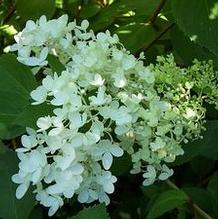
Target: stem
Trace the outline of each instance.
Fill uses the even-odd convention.
[[[174,26],[174,23],[172,23],[169,25],[161,32],[155,37],[153,41],[152,41],[147,45],[141,48],[136,52],[136,56],[137,56],[142,52],[147,50],[154,44],[166,33]]]
[[[167,179],[166,182],[169,186],[170,187],[176,190],[180,190],[179,187],[176,186],[171,180]]]
[[[203,217],[206,219],[214,219],[203,210],[195,203],[192,203],[193,208],[197,211],[195,212],[197,212]]]
[[[83,2],[84,4],[83,0],[80,0],[82,1],[78,4],[77,11],[75,17],[77,21],[79,20],[81,13],[83,9]]]
[[[15,4],[12,4],[9,9],[8,13],[5,17],[3,21],[3,24],[8,23],[6,22],[10,21],[11,17],[13,16],[16,9]]]
[[[13,149],[15,150],[17,148],[17,144],[15,139],[12,139],[11,141]]]
[[[192,201],[190,197],[186,194],[189,198],[189,201],[195,211],[204,218],[207,219],[214,219],[209,215],[194,202]],[[180,188],[173,183],[173,182],[168,179],[167,181],[166,179],[166,182],[169,186],[170,187],[176,190],[180,190]]]
[[[159,4],[151,17],[149,22],[150,24],[154,24],[154,23],[156,20],[158,15],[162,9],[166,2],[166,0],[161,0]]]

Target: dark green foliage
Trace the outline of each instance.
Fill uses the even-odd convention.
[[[55,9],[55,0],[45,0],[47,1],[41,0],[33,0],[29,1],[23,0],[17,0],[16,7],[17,5],[17,11],[23,21],[27,21],[25,20],[30,19],[34,20],[38,18],[38,17],[42,15],[46,15],[47,18],[51,18],[53,16]]]
[[[146,219],[153,219],[157,218],[167,212],[176,208],[180,207],[188,201],[188,196],[183,192],[179,190],[167,190],[169,191],[164,191],[164,192],[157,196],[153,203],[147,216]]]
[[[81,211],[75,216],[74,216],[69,219],[85,219],[89,218],[102,219],[109,219],[109,217],[106,211],[106,209],[104,205],[102,203],[101,205],[97,205],[92,207],[86,208],[85,208]]]
[[[35,201],[33,195],[31,191],[28,191],[27,195],[21,200],[17,200],[15,196],[16,186],[11,180],[11,176],[17,171],[18,167],[18,160],[14,151],[7,151],[5,152],[0,154],[0,172],[1,176],[0,185],[0,191],[1,195],[0,204],[0,217],[4,218],[5,219],[26,219],[28,218],[31,211],[35,204]]]

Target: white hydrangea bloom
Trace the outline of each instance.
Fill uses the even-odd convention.
[[[142,60],[137,59],[126,50],[119,41],[117,35],[111,35],[109,31],[95,35],[92,30],[87,30],[89,23],[85,20],[79,25],[74,22],[68,23],[68,15],[64,15],[57,19],[48,21],[44,15],[36,22],[28,21],[22,32],[18,33],[15,37],[16,44],[11,46],[11,51],[18,51],[18,61],[30,66],[41,67],[47,65],[47,58],[49,54],[55,55],[66,69],[59,74],[51,71],[43,79],[41,84],[30,94],[33,100],[33,105],[44,103],[54,106],[53,114],[38,118],[37,123],[38,130],[27,129],[27,134],[21,136],[22,148],[17,149],[19,160],[19,172],[12,177],[13,181],[19,185],[16,192],[17,199],[23,197],[31,184],[35,186],[36,199],[43,205],[49,208],[49,216],[53,215],[63,204],[63,200],[78,195],[78,201],[82,203],[89,203],[96,200],[109,204],[110,200],[108,195],[114,192],[114,184],[117,179],[109,170],[113,161],[113,157],[121,157],[125,151],[132,156],[133,169],[130,173],[143,173],[144,180],[143,185],[150,185],[158,179],[163,181],[172,175],[173,171],[169,169],[165,163],[173,162],[177,156],[184,153],[180,144],[186,137],[184,133],[185,128],[183,124],[184,119],[194,119],[197,112],[188,107],[181,115],[177,107],[161,99],[156,90],[154,73],[144,66]]]

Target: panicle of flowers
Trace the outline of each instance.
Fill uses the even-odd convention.
[[[21,137],[23,147],[16,149],[20,160],[18,173],[13,176],[12,180],[19,185],[16,192],[16,197],[21,199],[31,184],[35,186],[36,199],[43,205],[49,208],[49,215],[53,215],[63,204],[64,198],[71,198],[76,195],[80,203],[89,203],[96,200],[109,204],[108,194],[114,193],[114,184],[117,179],[110,171],[114,157],[121,157],[124,152],[131,154],[133,165],[132,173],[142,173],[144,180],[143,185],[149,185],[158,180],[165,180],[173,174],[173,170],[168,167],[167,163],[173,162],[176,157],[183,154],[182,143],[199,136],[202,128],[202,120],[205,111],[200,97],[191,94],[192,84],[185,81],[183,74],[184,70],[173,66],[173,60],[166,61],[166,65],[160,61],[158,65],[145,67],[141,58],[137,59],[127,51],[119,41],[117,35],[111,35],[109,31],[101,32],[95,35],[92,30],[88,31],[88,21],[84,20],[79,26],[75,22],[67,23],[68,17],[64,15],[56,20],[47,21],[44,15],[36,22],[28,21],[24,30],[15,37],[16,44],[11,46],[11,50],[18,51],[18,60],[26,65],[37,67],[48,66],[47,58],[49,54],[55,55],[65,65],[65,70],[59,74],[55,73],[46,75],[39,86],[30,93],[35,105],[46,103],[54,106],[53,114],[38,118],[37,122],[38,130],[27,128],[27,134]],[[173,71],[179,73],[177,84],[172,77]],[[169,70],[170,77],[165,74]]]
[[[151,69],[155,72],[157,88],[160,93],[164,93],[168,90],[174,90],[179,89],[182,93],[181,87],[185,90],[192,90],[195,95],[192,95],[192,99],[197,98],[203,100],[208,103],[214,105],[217,110],[218,108],[218,72],[213,67],[213,61],[209,60],[210,61],[199,61],[195,59],[190,67],[186,68],[181,68],[176,65],[174,58],[172,54],[165,57],[161,56],[157,57],[157,65],[150,65],[150,69]]]

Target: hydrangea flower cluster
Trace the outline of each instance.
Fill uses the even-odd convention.
[[[132,173],[142,173],[144,178],[143,185],[149,185],[158,180],[165,180],[173,174],[173,170],[168,167],[167,163],[173,162],[177,156],[184,153],[181,143],[200,136],[204,114],[201,98],[193,97],[189,94],[193,84],[179,85],[176,89],[172,89],[162,82],[157,74],[158,69],[151,65],[146,68],[143,64],[143,54],[137,59],[127,51],[119,41],[117,35],[111,35],[109,31],[101,32],[95,35],[92,30],[88,31],[89,22],[85,20],[78,26],[75,21],[68,23],[68,16],[64,15],[56,20],[47,21],[44,15],[37,22],[28,21],[24,30],[15,36],[16,44],[11,46],[11,51],[18,51],[18,60],[26,65],[46,70],[50,69],[47,58],[49,54],[55,55],[66,68],[59,74],[55,72],[46,75],[39,86],[30,93],[35,105],[45,103],[54,106],[53,114],[38,118],[37,122],[38,130],[27,128],[27,134],[21,137],[23,148],[16,149],[20,160],[18,173],[13,176],[12,180],[19,185],[16,192],[16,197],[21,199],[31,184],[35,186],[36,199],[43,205],[49,208],[49,215],[53,215],[63,204],[63,198],[71,198],[76,194],[80,203],[89,203],[96,200],[109,204],[108,194],[114,193],[114,184],[117,179],[110,171],[114,157],[121,157],[124,152],[131,154],[133,165]]]

